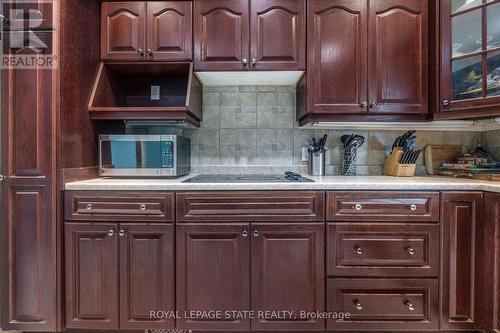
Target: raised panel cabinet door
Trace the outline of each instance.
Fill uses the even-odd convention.
[[[195,70],[238,70],[247,69],[249,64],[249,4],[248,0],[194,0],[194,52]]]
[[[144,60],[146,56],[146,28],[145,24],[146,6],[146,2],[125,2],[119,3],[103,2],[101,12],[101,58],[105,60]]]
[[[485,213],[483,233],[484,237],[483,242],[483,250],[485,261],[483,264],[484,269],[482,276],[493,276],[497,278],[486,279],[481,283],[485,284],[484,294],[486,306],[481,309],[484,320],[484,324],[483,329],[488,332],[495,330],[500,333],[500,240],[500,193],[485,193]]]
[[[358,113],[367,111],[367,42],[368,8],[366,0],[310,0],[308,4],[308,43],[307,78],[309,109],[316,113]]]
[[[480,329],[479,316],[479,303],[484,300],[478,299],[478,291],[484,277],[479,274],[481,267],[481,236],[483,212],[483,192],[444,192],[442,196],[442,243],[441,258],[442,262],[441,275],[441,298],[442,310],[441,317],[441,329]]]
[[[75,224],[68,223],[64,224],[65,232],[65,298],[66,328],[83,329],[119,329],[119,300],[118,287],[119,283],[118,248],[118,224],[101,224],[81,223]]]
[[[55,70],[39,68],[7,68],[1,70],[1,127],[0,131],[1,173],[6,179],[0,181],[1,193],[0,241],[1,253],[1,326],[4,330],[35,331],[54,331],[58,329],[57,256],[57,241],[56,198],[54,169],[56,158],[53,148],[56,142],[55,132],[57,107],[55,102],[57,74]],[[5,54],[37,54],[33,49],[26,47],[18,49],[4,49]],[[4,10],[9,4],[3,1]]]
[[[251,0],[250,11],[250,35],[251,45],[250,60],[251,68],[258,69],[305,70],[306,29],[305,25],[306,19],[306,5],[305,0]]]
[[[428,0],[378,0],[370,2],[369,49],[369,94],[370,98],[369,105],[369,110],[374,112],[404,114],[410,113],[415,114],[423,114],[428,113]]]
[[[325,311],[325,281],[324,262],[325,245],[324,238],[325,226],[308,224],[273,225],[269,224],[252,224],[252,254],[251,258],[252,262],[251,270],[252,276],[252,309],[256,313],[268,311],[282,311],[285,315],[280,318],[269,316],[258,316],[252,320],[252,330],[325,330],[325,320],[309,317],[305,315]]]
[[[143,330],[152,329],[170,329],[175,328],[175,318],[172,316],[156,319],[150,315],[150,311],[173,313],[175,309],[175,298],[174,241],[174,224],[121,224],[118,233],[120,240],[120,329],[127,329]]]
[[[176,328],[189,330],[246,331],[250,330],[250,319],[238,317],[238,311],[250,311],[250,233],[248,224],[204,224],[185,224],[176,226],[176,284],[177,310],[181,317],[177,319]],[[219,313],[220,317],[211,318],[201,315],[197,315],[196,311]]]
[[[157,61],[187,61],[192,59],[192,1],[171,1],[167,2],[147,2],[147,56],[148,60]]]

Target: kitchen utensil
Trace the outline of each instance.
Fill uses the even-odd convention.
[[[443,163],[456,163],[458,157],[464,153],[465,151],[464,147],[460,145],[427,145],[424,150],[424,157],[426,169],[427,174],[432,175],[437,175],[439,170]]]
[[[344,144],[344,154],[341,172],[344,175],[356,175],[356,162],[355,164],[357,153],[357,149],[361,147],[365,141],[365,137],[354,134],[348,135],[344,135],[341,139]]]
[[[308,174],[312,176],[324,176],[325,172],[326,150],[319,150],[317,151],[310,151],[309,153],[308,170]]]

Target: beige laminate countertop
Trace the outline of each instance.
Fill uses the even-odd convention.
[[[197,175],[194,174],[175,179],[149,179],[97,178],[88,180],[65,183],[65,190],[112,191],[222,191],[245,190],[432,190],[451,191],[455,190],[466,191],[486,191],[500,193],[500,182],[483,181],[466,179],[443,177],[407,177],[369,176],[357,176],[353,177],[343,176],[325,176],[321,177],[305,176],[315,181],[314,183],[200,183],[181,183],[187,179]]]

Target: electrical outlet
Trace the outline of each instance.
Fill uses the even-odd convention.
[[[301,150],[301,156],[302,154],[301,161],[303,161],[304,162],[309,160],[309,155],[308,148],[306,147],[302,147]]]
[[[160,100],[160,86],[151,85],[151,100],[153,101],[157,100]]]

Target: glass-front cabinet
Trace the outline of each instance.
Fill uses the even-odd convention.
[[[441,5],[441,36],[440,109],[437,115],[442,118],[470,118],[494,116],[500,115],[500,0],[442,0]]]

